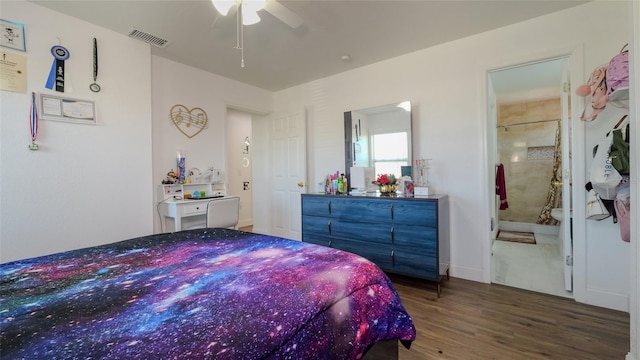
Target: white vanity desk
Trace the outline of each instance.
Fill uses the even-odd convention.
[[[193,200],[167,200],[159,204],[158,210],[161,216],[161,230],[164,232],[169,229],[165,229],[166,225],[171,225],[166,221],[171,220],[175,228],[171,231],[178,231],[196,228],[202,228],[206,226],[206,219],[207,205],[209,201],[214,201],[218,199],[222,199],[225,197],[219,197],[217,198],[213,198]],[[185,225],[183,228],[183,221]]]
[[[169,231],[171,223],[173,223],[173,231],[178,231],[197,228],[202,228],[206,226],[206,215],[208,202],[217,199],[222,199],[225,197],[219,197],[199,199],[182,199],[183,194],[187,193],[191,194],[196,189],[205,190],[208,196],[212,196],[227,195],[223,184],[171,184],[169,185],[160,185],[158,189],[158,201],[157,210],[160,216],[161,222],[161,232]]]

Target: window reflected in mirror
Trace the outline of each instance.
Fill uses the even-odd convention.
[[[408,152],[408,143],[407,139],[408,133],[407,131],[377,134],[371,136],[372,151],[372,163],[376,174],[394,174],[398,179],[401,174],[401,166],[405,166],[409,165]]]

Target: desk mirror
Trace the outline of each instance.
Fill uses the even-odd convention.
[[[345,170],[347,175],[351,180],[350,171],[351,166],[364,167],[373,167],[375,174],[395,174],[397,178],[401,176],[401,166],[408,166],[412,165],[411,105],[409,101],[401,102],[357,110],[348,111],[344,113],[345,131]]]

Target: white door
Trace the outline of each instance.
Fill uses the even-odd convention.
[[[563,199],[562,203],[563,211],[560,231],[563,231],[563,249],[565,290],[569,291],[573,291],[573,245],[571,232],[572,223],[571,219],[572,199],[571,154],[571,122],[569,117],[570,111],[570,100],[571,92],[569,68],[569,59],[565,57],[562,61],[562,85],[561,100],[561,133],[562,155],[562,189]]]
[[[302,111],[295,114],[270,116],[271,134],[271,167],[270,171],[271,195],[271,226],[270,233],[274,235],[297,240],[301,240],[301,194],[306,192],[306,124],[305,113]]]

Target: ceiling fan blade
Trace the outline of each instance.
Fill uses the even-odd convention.
[[[302,18],[292,11],[286,7],[275,0],[268,0],[265,5],[264,10],[268,12],[289,26],[293,28],[297,28],[301,26],[303,22]]]

